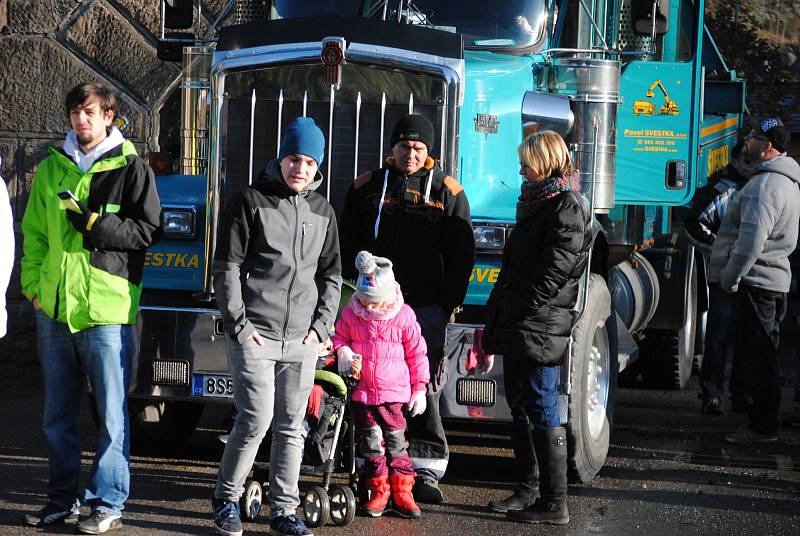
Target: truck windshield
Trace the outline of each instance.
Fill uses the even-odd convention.
[[[463,0],[456,2],[445,0],[414,0],[406,2],[397,0],[304,0],[300,2],[293,0],[273,0],[271,19],[279,19],[325,15],[350,15],[391,20],[401,20],[408,23],[463,34],[466,48],[478,48],[507,49],[511,51],[526,50],[541,44],[546,24],[546,11],[545,0]]]

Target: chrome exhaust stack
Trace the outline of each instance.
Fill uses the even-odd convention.
[[[593,192],[593,205],[595,213],[608,213],[615,205],[616,112],[619,99],[620,61],[611,60],[576,58],[555,59],[550,65],[547,84],[549,92],[569,96],[576,123],[566,141],[574,149],[575,165],[580,171],[582,191],[587,194]],[[598,134],[595,141],[595,126]]]
[[[210,118],[209,113],[211,87],[210,82],[210,72],[214,48],[209,46],[186,46],[183,55],[181,93],[181,148],[180,173],[187,175],[201,175],[206,174],[208,169],[209,131]]]

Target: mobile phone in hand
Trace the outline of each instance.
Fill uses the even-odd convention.
[[[69,209],[80,212],[87,216],[91,213],[86,205],[82,202],[69,190],[64,190],[57,193],[57,195],[61,200],[66,201]]]

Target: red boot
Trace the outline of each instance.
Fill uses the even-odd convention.
[[[391,495],[391,491],[388,479],[388,475],[382,475],[365,479],[365,484],[367,489],[370,493],[370,498],[364,505],[364,510],[370,517],[379,517],[388,510],[386,506]]]
[[[403,517],[416,519],[420,517],[421,512],[414,500],[412,490],[415,480],[414,475],[400,475],[394,474],[389,477],[391,484],[394,511]]]

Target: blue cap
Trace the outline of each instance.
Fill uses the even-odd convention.
[[[313,158],[319,166],[324,159],[325,139],[323,133],[315,123],[313,119],[306,117],[298,117],[288,126],[283,135],[278,156],[279,161],[290,155],[299,154]]]

